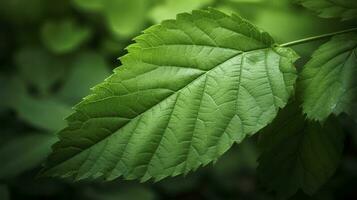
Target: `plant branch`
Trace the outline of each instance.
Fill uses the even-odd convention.
[[[348,29],[331,33],[324,34],[316,36],[305,38],[298,40],[285,43],[280,45],[282,47],[288,47],[302,44],[314,41],[323,39],[332,37],[333,36],[342,34],[352,32],[357,32],[357,28],[350,28],[352,29]]]

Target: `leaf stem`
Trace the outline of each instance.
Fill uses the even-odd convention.
[[[351,32],[357,32],[357,28],[350,28],[352,29],[348,29],[331,33],[324,34],[316,36],[305,38],[298,40],[285,43],[280,45],[282,47],[288,47],[302,44],[310,42],[327,38],[337,35],[338,35]]]

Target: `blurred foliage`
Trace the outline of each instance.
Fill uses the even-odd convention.
[[[141,184],[137,182],[119,180],[108,183],[79,182],[75,183],[59,180],[35,178],[41,163],[50,151],[50,147],[56,140],[55,133],[66,125],[63,119],[71,113],[70,108],[90,92],[89,88],[100,82],[109,75],[111,70],[121,63],[115,59],[125,54],[125,47],[144,29],[165,19],[174,18],[178,12],[189,12],[193,9],[214,7],[228,13],[237,13],[250,20],[255,24],[273,35],[279,43],[346,28],[356,25],[356,21],[344,21],[321,19],[312,12],[288,0],[0,0],[0,118],[1,122],[0,153],[0,200],[15,199],[91,199],[100,200],[123,199],[127,200],[182,199],[249,199],[265,200],[274,199],[274,195],[261,186],[256,177],[256,162],[259,152],[256,148],[256,137],[251,138],[242,144],[233,148],[212,166],[208,166],[184,177],[169,178],[158,183]],[[329,183],[312,198],[299,193],[291,199],[357,199],[355,188],[357,184],[357,128],[356,121],[341,119],[344,124],[347,140],[344,157],[337,173]],[[297,52],[306,58],[324,41],[320,41],[296,47]],[[306,60],[302,59],[298,63],[298,70]]]
[[[70,19],[66,19],[58,22],[49,21],[44,24],[41,29],[41,34],[44,45],[48,47],[52,51],[59,54],[63,53],[67,53],[75,50],[84,42],[90,38],[91,32],[90,28],[80,26],[74,21]]]
[[[0,152],[0,156],[2,159],[3,164],[0,167],[0,178],[2,179],[11,178],[19,174],[28,169],[38,166],[42,161],[43,157],[46,157],[49,151],[50,145],[56,141],[56,137],[50,134],[31,134],[17,138],[14,138],[2,146]],[[13,156],[16,155],[16,157]]]

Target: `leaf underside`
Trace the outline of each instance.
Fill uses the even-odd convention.
[[[299,80],[299,87],[301,91],[303,103],[303,109],[309,118],[321,121],[325,120],[332,112],[337,115],[343,112],[353,115],[357,109],[357,83],[355,79],[357,76],[357,34],[346,34],[344,35],[336,36],[330,41],[323,45],[313,54],[312,58],[304,67]]]
[[[168,176],[183,174],[214,161],[228,149],[235,142],[239,142],[248,135],[252,135],[272,121],[278,110],[285,105],[293,91],[293,87],[296,77],[296,71],[292,64],[296,59],[296,54],[291,49],[275,47],[272,39],[267,33],[262,32],[245,20],[237,16],[229,16],[215,10],[195,11],[191,14],[186,13],[178,15],[176,20],[169,20],[148,29],[143,34],[135,39],[136,43],[127,48],[129,53],[121,59],[123,65],[114,70],[114,74],[93,89],[93,94],[87,97],[75,107],[75,113],[68,117],[69,126],[59,133],[60,140],[53,148],[53,152],[42,174],[50,176],[70,177],[77,180],[91,178],[102,178],[109,180],[122,176],[126,179],[139,179],[143,181],[150,179],[159,180]]]
[[[300,3],[305,7],[318,13],[319,16],[325,18],[340,18],[343,20],[357,19],[357,1],[353,0],[299,0]]]
[[[286,199],[290,197],[299,190],[301,190],[310,195],[314,194],[334,173],[340,162],[341,157],[344,144],[344,137],[343,132],[340,127],[336,124],[336,118],[331,116],[323,126],[319,123],[306,120],[297,104],[293,103],[282,110],[272,124],[263,129],[259,139],[259,143],[262,153],[259,159],[258,174],[261,181],[271,190],[276,192],[279,197]]]

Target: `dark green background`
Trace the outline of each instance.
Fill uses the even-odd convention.
[[[89,93],[89,88],[102,81],[110,74],[112,69],[120,65],[118,58],[126,53],[125,48],[144,29],[165,19],[174,17],[177,13],[210,6],[228,13],[235,12],[250,20],[258,26],[272,34],[279,44],[310,36],[342,29],[357,25],[352,22],[342,22],[331,19],[322,19],[292,1],[284,0],[0,0],[0,134],[0,200],[15,199],[47,199],[134,200],[177,199],[274,199],[274,194],[266,191],[256,178],[256,161],[259,151],[256,147],[256,137],[251,138],[239,146],[235,146],[214,164],[201,169],[184,177],[171,178],[157,183],[150,182],[141,184],[136,181],[117,180],[109,183],[83,182],[74,183],[65,180],[47,179],[35,179],[36,175],[46,157],[50,152],[50,147],[56,140],[55,133],[66,125],[64,119],[71,111],[71,107]],[[335,176],[311,199],[346,199],[357,199],[357,125],[345,118],[346,141],[343,160]],[[295,47],[297,51],[302,57],[297,64],[298,70],[322,41]],[[292,199],[309,199],[302,194],[298,194]]]

